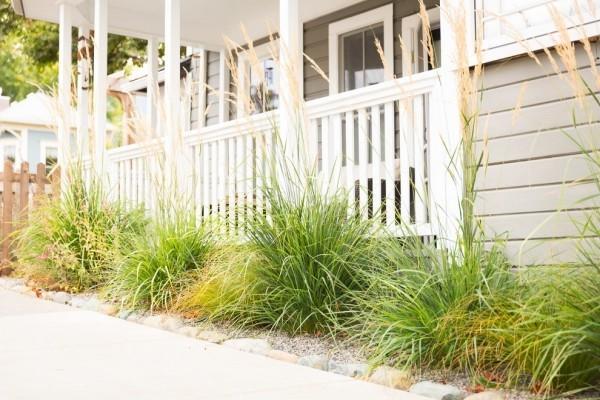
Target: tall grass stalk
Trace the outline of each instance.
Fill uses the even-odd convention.
[[[38,199],[42,203],[33,210],[28,223],[23,229],[17,232],[17,242],[16,253],[22,273],[47,287],[78,292],[97,287],[106,282],[112,263],[119,259],[123,247],[127,247],[130,236],[141,233],[146,222],[142,212],[138,210],[126,211],[121,205],[110,202],[107,195],[98,179],[92,178],[90,182],[85,182],[79,165],[75,164],[71,170],[65,191],[51,199]]]

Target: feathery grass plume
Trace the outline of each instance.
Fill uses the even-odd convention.
[[[127,211],[119,204],[110,202],[100,181],[95,178],[85,181],[78,163],[72,166],[64,194],[53,199],[43,199],[41,204],[33,210],[28,224],[21,230],[17,232],[17,243],[16,254],[20,265],[19,269],[26,276],[49,288],[77,292],[99,287],[107,281],[113,263],[120,258],[122,248],[129,246],[131,237],[140,233],[144,228],[146,221],[142,211],[138,209]]]

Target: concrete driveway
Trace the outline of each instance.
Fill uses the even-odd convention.
[[[125,399],[129,400],[238,399],[250,400],[289,399],[390,399],[423,400],[422,397],[350,378],[242,352],[96,313],[72,308],[0,289],[0,400],[36,399],[53,400],[108,400]]]

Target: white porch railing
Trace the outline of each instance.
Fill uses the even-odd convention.
[[[434,202],[438,196],[438,188],[443,182],[432,182],[431,161],[439,158],[442,147],[439,142],[432,148],[432,128],[441,117],[442,112],[437,71],[431,71],[408,78],[402,78],[369,87],[308,102],[306,106],[307,124],[305,138],[308,145],[308,153],[325,189],[345,188],[349,195],[349,209],[365,218],[380,217],[390,230],[402,235],[401,220],[409,225],[413,231],[421,235],[436,235]],[[182,157],[189,157],[184,174],[199,219],[218,214],[227,221],[229,229],[236,229],[246,207],[267,208],[262,190],[264,181],[270,172],[268,162],[274,154],[276,111],[198,129],[184,134]],[[152,195],[156,177],[151,171],[159,172],[162,145],[160,141],[122,147],[108,152],[109,171],[119,199],[132,204],[145,204],[149,208],[156,207],[156,200]]]
[[[162,182],[164,178],[162,171],[164,165],[163,140],[155,139],[147,142],[129,145],[109,150],[107,156],[109,179],[112,195],[118,200],[129,206],[145,205],[148,209],[154,209],[157,205],[159,192],[162,188]]]

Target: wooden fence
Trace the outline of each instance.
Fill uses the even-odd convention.
[[[17,169],[10,160],[5,160],[3,171],[0,175],[0,195],[2,212],[1,217],[1,229],[0,275],[10,272],[11,253],[13,242],[13,232],[27,223],[29,212],[38,204],[42,196],[52,196],[59,192],[59,181],[60,173],[57,168],[48,173],[45,165],[41,163],[37,164],[35,172],[30,172],[29,163],[23,161]]]

